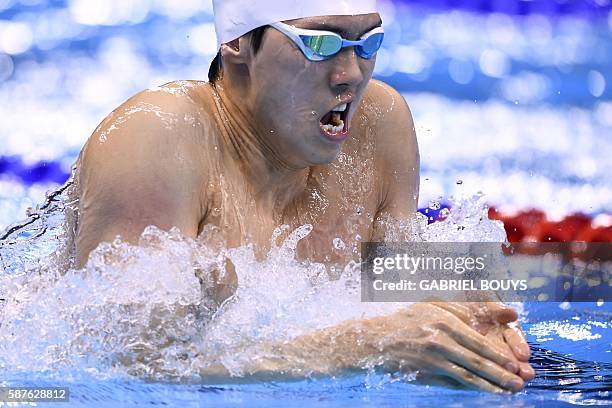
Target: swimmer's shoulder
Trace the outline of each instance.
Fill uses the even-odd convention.
[[[418,194],[420,161],[417,140],[411,111],[406,100],[399,92],[389,85],[380,81],[372,80],[367,87],[360,109],[360,117],[369,129],[370,137],[374,137],[376,167],[381,180],[383,202],[379,204],[383,208],[391,208],[394,216],[399,217],[410,214],[416,204],[416,198]]]
[[[205,112],[199,102],[198,82],[194,81],[177,81],[140,92],[127,100],[108,115],[93,132],[80,154],[77,166],[77,183],[81,191],[95,189],[107,190],[112,195],[131,195],[137,190],[144,196],[170,196],[198,202],[208,173],[207,156],[208,147],[206,141],[210,132]]]
[[[360,107],[362,115],[365,115],[370,123],[377,127],[383,126],[387,123],[391,122],[395,125],[412,125],[412,114],[407,101],[398,91],[388,84],[384,82],[372,79],[369,83],[364,93],[363,102]]]
[[[208,120],[206,110],[201,104],[199,88],[203,85],[195,81],[176,81],[160,86],[144,90],[131,97],[115,109],[102,121],[89,138],[81,154],[81,161],[90,156],[101,156],[113,162],[129,156],[155,161],[151,164],[172,160],[182,156],[183,161],[190,158],[196,159],[193,155],[198,152],[209,132]]]

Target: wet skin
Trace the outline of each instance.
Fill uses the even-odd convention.
[[[309,223],[315,228],[297,247],[300,257],[330,264],[344,264],[358,256],[358,243],[365,240],[402,239],[398,220],[408,220],[415,214],[418,192],[419,158],[412,116],[404,98],[388,85],[371,79],[375,61],[362,59],[349,47],[328,61],[309,62],[292,42],[276,30],[268,28],[258,54],[253,52],[248,35],[222,46],[223,77],[214,84],[194,81],[176,82],[139,93],[111,113],[93,133],[79,157],[77,176],[79,216],[76,244],[77,264],[84,265],[89,254],[100,242],[111,241],[117,236],[135,243],[145,227],[152,224],[166,230],[176,226],[186,235],[196,238],[206,225],[218,226],[229,248],[252,242],[259,258],[268,251],[273,230],[283,223],[293,228]],[[288,367],[271,364],[252,367],[245,372],[257,375],[303,370],[324,374],[360,367],[378,358],[383,369],[421,372],[421,381],[461,385],[491,391],[518,391],[534,373],[528,363],[529,349],[519,329],[513,325],[517,313],[498,304],[417,304],[392,316],[352,321],[296,339],[294,344],[275,348],[278,352],[296,356],[315,344],[325,345],[321,357],[299,360],[303,366]],[[338,16],[301,19],[285,22],[303,28],[322,29],[341,28],[345,38],[355,40],[381,22],[378,14],[359,16]],[[350,105],[346,120],[351,126],[346,140],[332,140],[320,132],[320,119],[336,106],[349,101]],[[237,283],[231,273],[213,296],[228,297]],[[334,249],[331,242],[340,237],[347,249]],[[226,375],[220,367],[203,375]]]

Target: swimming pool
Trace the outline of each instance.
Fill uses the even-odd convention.
[[[387,44],[379,57],[376,76],[400,89],[413,109],[421,150],[422,170],[421,207],[463,193],[485,191],[488,202],[508,211],[530,207],[544,208],[551,218],[580,210],[602,223],[610,223],[612,155],[611,48],[612,15],[608,5],[585,9],[576,14],[551,7],[525,16],[506,9],[483,13],[472,6],[450,10],[435,2],[438,8],[426,9],[401,2],[386,4]],[[87,1],[55,2],[0,2],[0,28],[4,34],[19,33],[10,43],[3,39],[0,55],[0,157],[0,226],[22,219],[25,208],[43,202],[44,192],[64,182],[83,142],[105,114],[133,92],[178,78],[202,78],[214,51],[209,3],[142,2],[143,8],[123,8],[116,1],[95,10]],[[27,318],[13,320],[20,334],[0,346],[3,385],[69,386],[72,406],[182,405],[187,406],[353,406],[529,406],[609,405],[612,385],[611,305],[536,303],[525,305],[524,326],[534,351],[533,362],[539,374],[525,391],[510,397],[418,386],[375,374],[297,382],[211,386],[140,381],[108,367],[108,348],[120,343],[87,341],[91,354],[65,356],[61,347],[45,357],[49,344],[71,344],[70,331],[58,324],[41,333]],[[250,316],[257,324],[243,326],[244,331],[272,336],[300,312],[314,325],[331,318],[317,303],[336,305],[335,320],[347,315],[346,305],[328,293],[276,313],[277,304],[251,298],[259,313]],[[31,302],[34,320],[63,316],[51,299],[40,297]],[[110,314],[92,315],[84,327],[95,328],[99,317],[119,334],[123,323]],[[70,284],[89,289],[110,281],[74,279]],[[3,264],[3,278],[18,271],[15,261]],[[30,248],[33,260],[54,247]],[[74,297],[69,305],[83,305],[84,299]],[[295,299],[277,292],[277,301]],[[251,293],[268,293],[266,286]],[[271,257],[270,264],[281,260]]]

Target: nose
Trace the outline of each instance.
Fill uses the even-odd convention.
[[[336,57],[331,60],[333,65],[331,76],[331,84],[333,88],[340,87],[344,87],[355,88],[364,80],[364,76],[360,62],[360,59],[357,55],[353,47],[347,47],[340,52]]]

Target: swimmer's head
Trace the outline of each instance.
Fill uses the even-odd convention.
[[[254,116],[258,126],[274,145],[275,152],[294,165],[326,164],[334,160],[340,150],[342,142],[348,135],[349,125],[373,72],[382,22],[376,10],[376,0],[307,1],[281,0],[258,1],[248,0],[217,0],[215,4],[215,20],[220,50],[209,76],[211,82],[222,81],[239,90],[242,106]],[[326,33],[304,32],[299,30],[318,30],[333,34],[325,37],[315,35]],[[357,47],[341,40],[361,41]],[[237,8],[238,3],[245,8]]]

